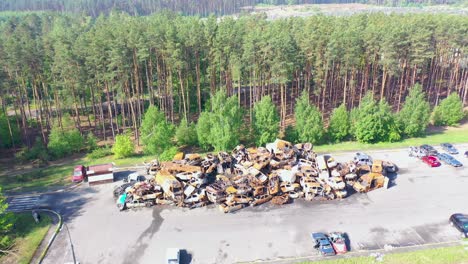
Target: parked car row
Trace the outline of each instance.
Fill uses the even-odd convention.
[[[437,167],[441,165],[441,161],[448,165],[455,167],[460,167],[464,165],[461,162],[452,156],[459,153],[457,149],[453,145],[449,143],[442,143],[441,146],[443,150],[448,153],[442,153],[438,152],[435,148],[429,145],[425,144],[418,147],[410,147],[409,152],[410,156],[419,158],[425,163],[431,167]],[[465,152],[465,157],[468,157],[468,151]]]
[[[347,242],[347,236],[343,233],[337,232],[333,232],[328,234],[322,233],[312,233],[311,236],[315,243],[314,248],[317,249],[320,254],[326,256],[331,256],[339,254],[343,254],[348,251]]]

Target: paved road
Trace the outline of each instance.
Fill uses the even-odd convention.
[[[309,202],[298,200],[292,204],[280,206],[267,204],[254,208],[247,208],[232,214],[223,214],[211,206],[192,210],[164,206],[119,212],[112,196],[112,185],[78,188],[72,192],[43,195],[40,205],[57,208],[64,215],[70,229],[71,238],[79,263],[162,263],[167,247],[187,248],[186,263],[228,263],[258,260],[272,260],[289,257],[316,257],[310,237],[311,232],[345,231],[350,238],[352,251],[357,251],[452,241],[458,240],[460,236],[456,230],[448,225],[448,216],[455,212],[468,212],[466,193],[468,186],[468,171],[467,167],[455,168],[444,165],[438,168],[431,168],[414,158],[409,158],[404,150],[367,152],[375,158],[394,161],[401,168],[390,188],[376,190],[367,194],[355,194],[341,201]],[[71,261],[70,242],[63,230],[45,263],[63,263]],[[339,161],[346,161],[352,157],[351,152],[334,156]],[[459,159],[468,164],[467,159],[458,154]],[[468,149],[468,145],[463,145],[462,150]]]

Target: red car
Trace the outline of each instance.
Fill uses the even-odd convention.
[[[346,239],[343,233],[335,232],[333,232],[328,235],[328,238],[332,245],[337,255],[339,254],[343,254],[347,252]]]
[[[86,170],[85,166],[81,165],[76,165],[78,166],[75,166],[72,177],[72,182],[79,182],[83,181],[86,175]]]
[[[424,156],[423,158],[422,156],[422,161],[432,167],[437,167],[441,165],[441,164],[437,158],[438,157],[432,156]]]

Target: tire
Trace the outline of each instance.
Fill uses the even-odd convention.
[[[123,204],[118,204],[117,207],[119,210],[119,211],[123,211],[125,209],[125,205]]]

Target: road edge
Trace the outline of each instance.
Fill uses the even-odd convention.
[[[295,257],[290,257],[280,258],[268,260],[255,260],[251,261],[235,262],[238,264],[274,263],[280,264],[284,263],[309,262],[331,260],[345,259],[358,257],[369,256],[373,254],[383,253],[388,254],[401,253],[420,250],[437,248],[441,248],[453,246],[461,245],[463,240],[461,238],[460,240],[448,241],[444,242],[423,244],[419,245],[415,245],[399,247],[394,247],[390,249],[363,250],[352,251],[342,255],[328,256],[325,258],[319,255],[315,255]]]

